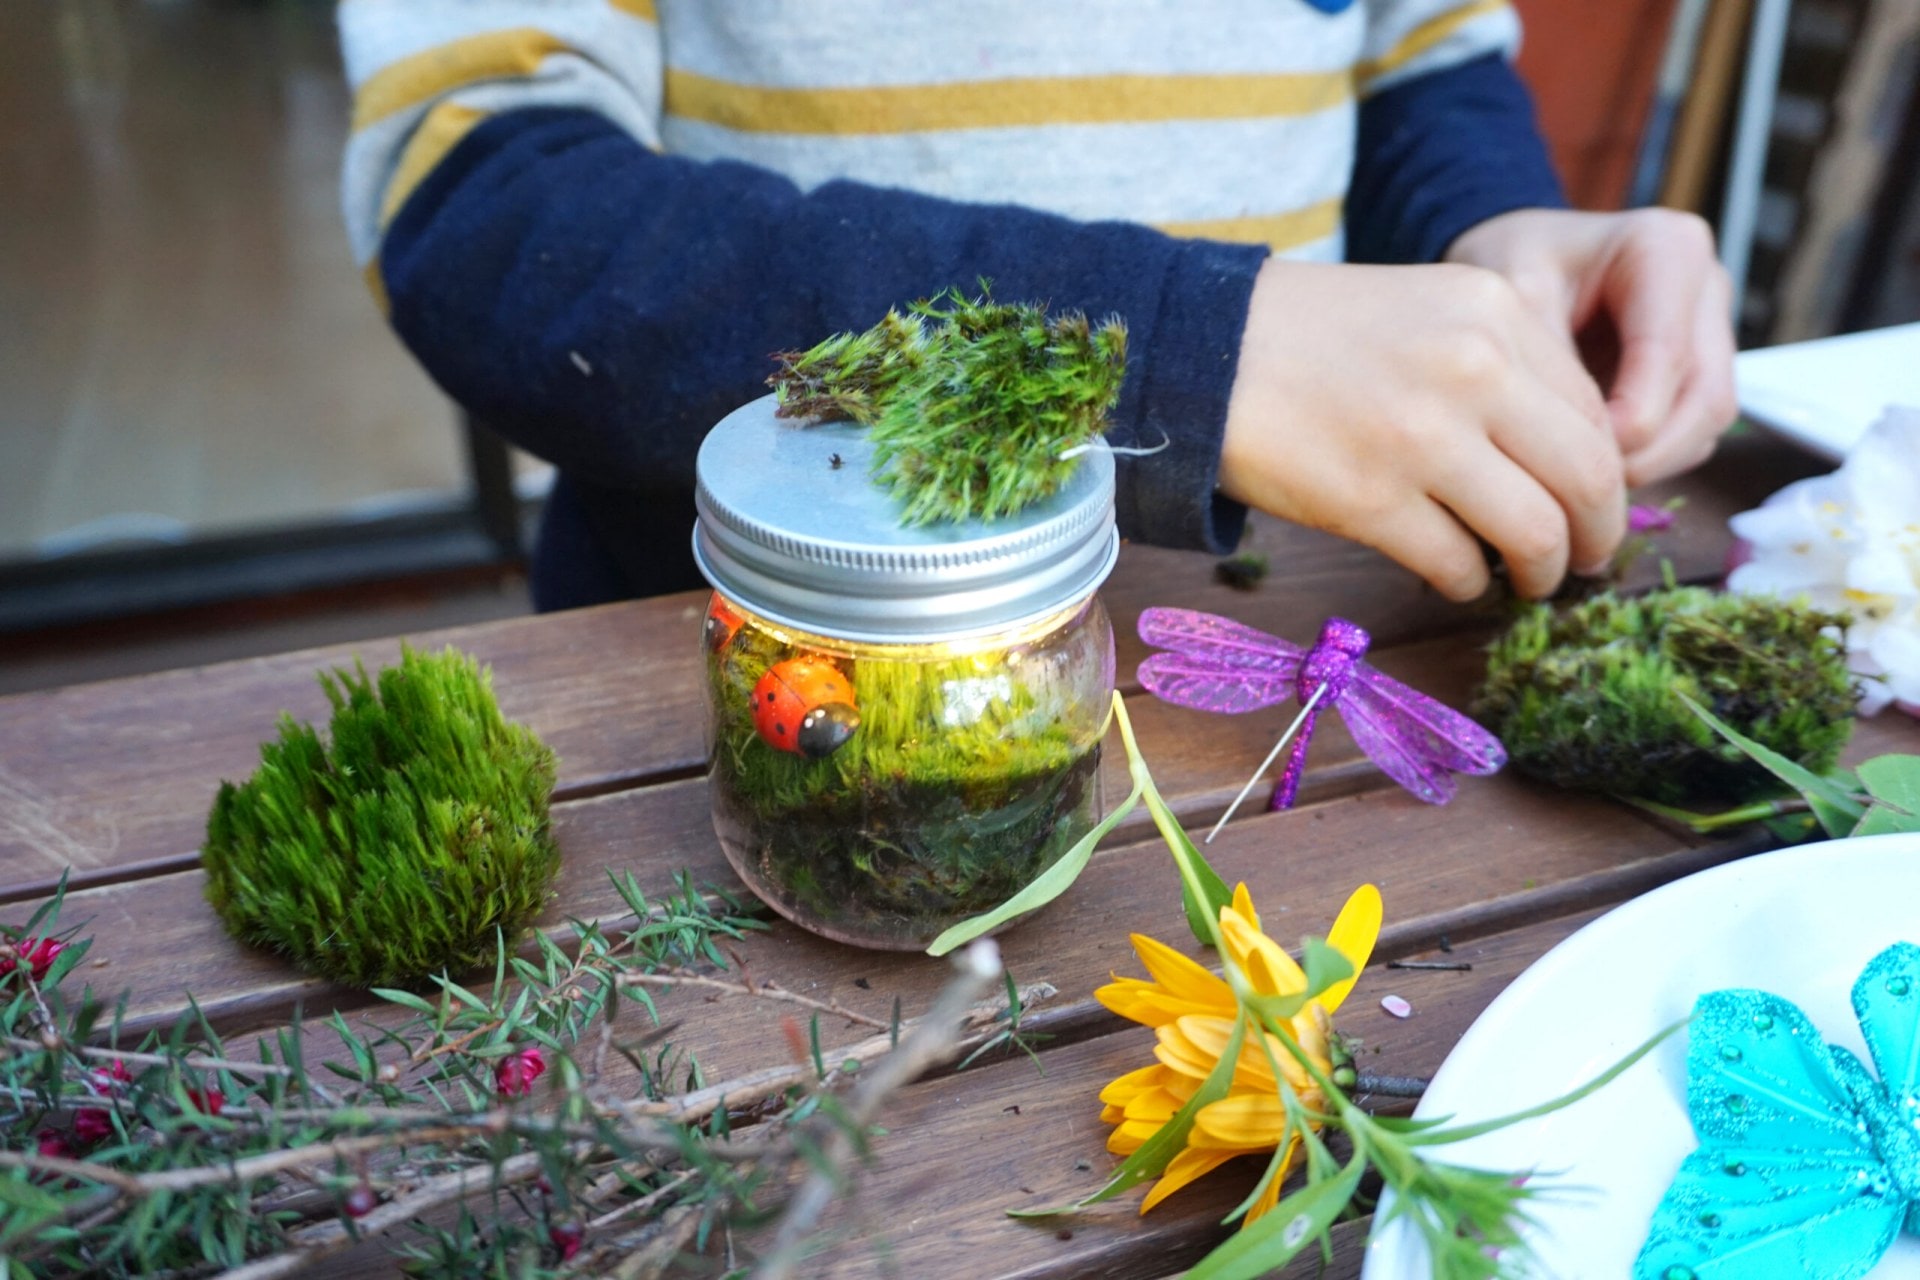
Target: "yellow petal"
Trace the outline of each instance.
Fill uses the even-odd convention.
[[[1244,882],[1236,884],[1231,905],[1229,909],[1240,916],[1255,929],[1260,929],[1260,919],[1254,907],[1249,890]]]
[[[1144,1214],[1174,1192],[1212,1171],[1231,1158],[1233,1153],[1197,1152],[1190,1148],[1182,1151],[1171,1160],[1160,1179],[1143,1200],[1140,1211]]]
[[[1185,1102],[1163,1088],[1141,1092],[1124,1106],[1124,1116],[1127,1121],[1142,1121],[1162,1125],[1181,1109]]]
[[[1234,1007],[1233,996],[1226,983],[1197,962],[1170,947],[1144,935],[1134,934],[1130,938],[1137,955],[1152,977],[1173,996],[1199,1004],[1214,1006],[1230,1013]]]
[[[1286,1127],[1286,1113],[1280,1097],[1270,1094],[1248,1094],[1228,1097],[1202,1108],[1196,1117],[1189,1139],[1190,1146],[1207,1149],[1270,1150],[1278,1144]]]
[[[1098,1096],[1103,1103],[1124,1107],[1129,1100],[1140,1092],[1158,1086],[1165,1069],[1158,1064],[1150,1064],[1118,1077],[1103,1088]]]
[[[1305,975],[1296,962],[1280,947],[1264,934],[1232,913],[1223,912],[1221,918],[1222,933],[1229,952],[1258,992],[1269,995],[1285,995],[1299,992],[1305,988]]]
[[[1158,1028],[1159,1041],[1154,1050],[1157,1060],[1172,1072],[1192,1078],[1196,1082],[1203,1081],[1210,1075],[1218,1058],[1206,1053],[1179,1032],[1177,1023]]]
[[[1212,1071],[1224,1052],[1234,1026],[1230,1019],[1199,1015],[1188,1015],[1157,1029],[1156,1057],[1172,1071],[1203,1081]]]
[[[1163,1126],[1154,1122],[1124,1121],[1109,1134],[1106,1145],[1110,1152],[1121,1155],[1130,1155],[1155,1134]]]
[[[1288,1146],[1274,1177],[1248,1212],[1242,1226],[1247,1226],[1275,1207],[1287,1175],[1299,1146],[1299,1139],[1295,1138]]]
[[[1158,984],[1137,979],[1123,978],[1097,988],[1094,994],[1097,1001],[1121,1017],[1152,1027],[1157,1027],[1189,1013],[1219,1013],[1229,1011],[1232,1004],[1223,1007],[1211,1001],[1196,1002],[1174,994]]]
[[[1353,965],[1354,977],[1335,984],[1316,999],[1329,1012],[1336,1010],[1343,1001],[1367,963],[1378,937],[1383,917],[1383,904],[1377,886],[1364,883],[1351,894],[1329,932],[1327,942]]]
[[[1100,1118],[1101,1122],[1111,1125],[1120,1122],[1125,1116],[1124,1108],[1110,1103],[1103,1106]]]

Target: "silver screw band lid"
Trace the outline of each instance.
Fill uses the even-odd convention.
[[[905,528],[899,524],[900,504],[870,478],[873,447],[866,429],[846,422],[804,427],[774,416],[775,398],[767,395],[732,412],[709,432],[698,454],[694,555],[701,572],[718,591],[769,620],[807,631],[860,642],[911,643],[968,638],[1036,621],[1093,592],[1110,572],[1119,552],[1114,516],[1114,462],[1105,442],[1095,442],[1059,492],[1011,517]]]

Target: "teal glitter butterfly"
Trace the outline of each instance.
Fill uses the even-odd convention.
[[[1853,988],[1852,1001],[1878,1080],[1847,1049],[1823,1043],[1816,1028],[1794,1003],[1767,992],[1739,989],[1710,992],[1699,999],[1690,1028],[1688,1105],[1700,1146],[1686,1158],[1654,1215],[1651,1232],[1635,1263],[1633,1280],[1851,1280],[1872,1269],[1902,1229],[1920,1235],[1920,947],[1902,941],[1870,960]]]

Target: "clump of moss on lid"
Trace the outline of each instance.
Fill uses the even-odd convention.
[[[1557,785],[1673,804],[1711,802],[1737,804],[1781,789],[1780,783],[1695,716],[1675,693],[1685,693],[1742,733],[1820,774],[1832,769],[1850,734],[1857,692],[1847,671],[1841,634],[1849,619],[1798,603],[1680,586],[1628,599],[1607,592],[1564,610],[1540,604],[1527,609],[1492,649],[1486,680],[1471,711],[1505,742],[1515,768]]]
[[[203,855],[207,898],[236,939],[281,953],[305,971],[354,987],[404,985],[441,971],[460,972],[495,959],[498,934],[512,939],[540,912],[559,862],[547,811],[556,771],[555,755],[530,731],[503,718],[493,695],[489,672],[451,647],[436,655],[403,649],[401,663],[371,679],[362,666],[319,675],[333,709],[326,742],[313,727],[282,715],[277,740],[262,744],[260,768],[244,783],[223,782],[210,813]]]
[[[1102,436],[1125,374],[1126,329],[1117,317],[1093,325],[1077,311],[1048,315],[1043,305],[993,303],[982,287],[977,299],[953,290],[889,314],[867,331],[834,335],[807,351],[780,353],[780,369],[768,380],[776,389],[780,416],[803,420],[850,420],[870,427],[875,445],[873,477],[900,501],[905,525],[1009,516],[1056,492],[1077,467],[1080,450]]]

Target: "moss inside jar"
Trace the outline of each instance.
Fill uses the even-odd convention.
[[[776,420],[771,396],[728,416],[701,449],[695,556],[716,590],[705,624],[714,825],[731,864],[752,890],[795,923],[838,941],[890,949],[921,949],[949,925],[999,905],[1052,864],[1099,821],[1099,739],[1114,681],[1113,634],[1094,591],[1115,560],[1112,457],[1097,444],[1059,491],[1012,516],[903,527],[899,500],[868,482],[873,446],[864,430],[841,423],[800,429]]]

